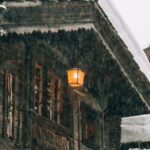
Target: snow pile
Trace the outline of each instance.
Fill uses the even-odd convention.
[[[121,127],[121,143],[135,142],[139,141],[143,142],[146,141],[150,141],[150,115],[140,115],[142,116],[138,116],[128,117],[122,118]]]
[[[147,149],[143,148],[145,149],[133,148],[134,149],[130,148],[129,150],[150,150],[150,149]]]
[[[139,66],[141,71],[144,73],[149,80],[150,82],[150,64],[147,57],[146,56],[144,52],[140,47],[136,41],[131,34],[129,30],[125,24],[122,20],[122,19],[118,14],[118,13],[115,9],[111,1],[112,0],[99,0],[99,3],[100,5],[108,16],[108,17],[118,32],[118,33],[120,36],[124,41],[128,47],[129,51],[131,52],[134,57],[135,60]]]

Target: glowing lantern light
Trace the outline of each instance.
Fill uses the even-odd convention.
[[[84,80],[84,76],[85,74],[82,70],[77,68],[72,68],[74,69],[67,70],[68,82],[68,83],[70,86],[76,88],[74,87],[79,87],[83,85]]]

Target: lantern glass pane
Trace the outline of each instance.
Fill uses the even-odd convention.
[[[68,70],[67,75],[68,73],[68,82],[70,85],[70,86],[74,87],[78,87],[83,85],[84,76],[84,72],[77,68],[72,69]]]
[[[84,79],[84,72],[80,70],[79,72],[78,79],[78,83],[81,85],[83,85]]]

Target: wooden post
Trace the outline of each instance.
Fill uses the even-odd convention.
[[[78,127],[78,150],[82,149],[80,147],[80,138],[81,140],[80,135],[80,99],[79,101],[78,97],[76,93],[77,106],[77,113]]]

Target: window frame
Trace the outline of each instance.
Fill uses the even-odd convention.
[[[4,138],[5,136],[9,138],[14,139],[15,127],[16,111],[16,75],[15,75],[12,73],[5,71],[4,74],[4,94],[3,109],[3,134]],[[10,86],[13,86],[13,80],[14,82],[14,89],[11,90],[13,90],[12,93],[13,91],[12,99],[13,103],[12,108],[13,106],[12,115],[12,128],[11,132],[12,132],[10,136],[6,134],[8,133],[7,132],[8,128],[7,130],[8,114],[8,101],[9,103],[8,96],[8,78],[10,74],[12,77],[12,85]]]
[[[49,89],[49,92],[47,88],[47,95],[51,95],[48,97],[50,98],[48,103],[48,99],[46,99],[46,105],[47,113],[49,113],[49,119],[57,123],[58,124],[60,124],[61,120],[62,104],[62,83],[61,79],[54,74],[50,69],[48,69],[48,73],[47,78],[48,78],[47,85]],[[49,109],[48,111],[47,105],[50,104]],[[56,83],[57,81],[57,85],[56,87]],[[52,112],[47,112],[50,111]]]
[[[81,119],[82,125],[81,123],[82,127],[82,141],[86,146],[86,144],[91,145],[89,144],[93,145],[97,145],[96,142],[96,137],[92,137],[95,139],[91,140],[92,135],[93,136],[96,136],[97,124],[97,116],[98,114],[88,106],[87,105],[82,103],[81,106]],[[94,115],[93,119],[92,116],[90,115],[94,114]]]
[[[34,84],[33,88],[34,94],[34,101],[33,104],[34,102],[33,106],[34,110],[40,115],[42,115],[43,109],[43,65],[35,64],[34,69]],[[36,83],[38,80],[40,83],[40,89],[38,90],[39,89],[35,89]],[[39,90],[39,100],[37,100],[38,101],[36,105],[36,101],[36,95]],[[40,77],[37,76],[36,72],[37,70],[35,69],[40,69]],[[36,108],[37,106],[37,110]]]

